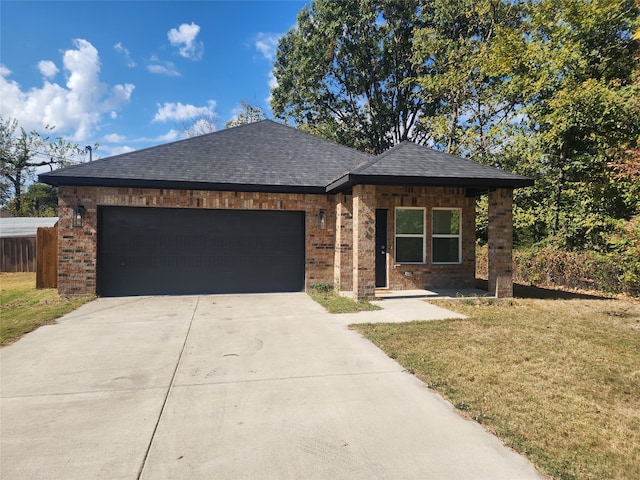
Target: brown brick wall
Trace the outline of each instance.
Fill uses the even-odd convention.
[[[60,294],[67,295],[87,294],[96,292],[96,268],[97,232],[96,187],[60,187],[59,192],[58,250],[58,290]],[[83,227],[72,227],[74,208],[79,205],[85,206],[85,214]]]
[[[336,238],[334,263],[335,267],[335,287],[340,291],[353,291],[353,230],[352,197],[349,195],[338,194],[336,200]]]
[[[512,248],[513,236],[512,207],[513,189],[499,189],[489,193],[488,210],[488,285],[489,293],[499,297],[513,297],[512,263]]]
[[[262,193],[250,192],[225,192],[190,190],[88,187],[61,187],[59,195],[59,262],[58,285],[59,292],[66,295],[96,293],[97,227],[97,206],[138,206],[149,207],[265,210],[294,210],[305,211],[305,235],[306,249],[305,288],[317,283],[334,283],[335,216],[334,196],[323,195]],[[73,207],[82,205],[86,208],[84,228],[72,228]],[[321,208],[326,211],[326,230],[319,229],[318,213]]]
[[[375,219],[376,197],[376,187],[371,185],[355,185],[353,189],[353,274],[352,282],[353,292],[356,299],[370,298],[375,296]]]
[[[82,294],[96,292],[97,222],[97,206],[122,206],[180,208],[282,210],[297,210],[306,212],[306,259],[305,288],[320,283],[338,284],[341,291],[352,291],[359,299],[374,296],[375,287],[375,208],[388,208],[387,268],[388,288],[397,290],[448,287],[473,287],[475,268],[475,199],[465,197],[465,190],[460,188],[413,187],[359,185],[354,187],[352,195],[322,195],[158,189],[111,188],[103,187],[61,187],[59,201],[59,260],[58,287],[61,294]],[[511,277],[511,189],[502,189],[490,195],[489,226],[490,286],[502,296],[509,295],[512,290]],[[394,260],[395,248],[395,207],[424,207],[426,211],[426,264],[396,264]],[[462,212],[462,263],[454,265],[434,265],[431,261],[431,210],[435,207],[461,208]],[[84,227],[72,228],[73,207],[83,205],[86,209]],[[321,208],[326,211],[326,230],[319,229],[318,213]]]
[[[439,288],[473,288],[475,275],[475,199],[466,197],[464,188],[386,186],[377,188],[376,203],[377,208],[388,208],[387,268],[388,274],[388,288],[394,290]],[[434,265],[431,260],[431,212],[434,207],[457,208],[462,209],[462,263],[453,265]],[[396,264],[395,259],[395,211],[397,207],[425,207],[426,264]]]

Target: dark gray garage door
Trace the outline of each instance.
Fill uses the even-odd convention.
[[[120,207],[100,207],[98,222],[98,294],[103,296],[275,292],[301,291],[304,287],[304,212],[288,211],[209,210]]]

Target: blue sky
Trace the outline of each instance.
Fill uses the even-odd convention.
[[[16,117],[25,129],[43,131],[44,125],[56,125],[51,137],[61,137],[81,145],[100,143],[96,156],[104,157],[179,139],[185,135],[181,127],[195,116],[215,115],[219,130],[235,115],[242,99],[268,109],[269,90],[273,84],[272,65],[278,38],[295,25],[297,14],[307,1],[110,1],[42,2],[1,0],[0,5],[0,114],[4,119]]]

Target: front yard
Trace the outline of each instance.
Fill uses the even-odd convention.
[[[55,289],[35,289],[35,273],[0,273],[0,346],[5,346],[17,340],[23,335],[37,328],[42,325],[54,323],[55,319],[75,309],[93,298],[93,296],[73,297],[68,298],[60,297]]]
[[[516,450],[524,454],[542,470],[557,479],[640,479],[640,376],[640,303],[636,300],[605,299],[557,292],[562,299],[516,299],[512,300],[464,299],[436,302],[440,306],[465,314],[469,319],[393,324],[365,324],[352,326],[452,403],[462,414],[482,424]],[[0,275],[0,345],[10,344],[24,334],[76,308],[94,297],[61,298],[54,290],[35,290],[35,274],[4,274]],[[313,297],[332,311],[371,309],[372,304],[351,302],[345,307],[343,299],[316,288]]]
[[[508,300],[467,299],[437,302],[440,306],[468,315],[469,319],[395,324],[369,324],[352,326],[452,403],[461,413],[479,422],[516,450],[524,454],[542,470],[558,479],[640,479],[640,325],[640,304],[633,301],[602,299],[543,300],[524,299]]]

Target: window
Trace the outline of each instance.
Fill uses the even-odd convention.
[[[432,213],[432,263],[438,263],[449,264],[461,262],[461,211],[458,209],[434,209]]]
[[[395,218],[395,238],[396,242],[395,255],[395,261],[398,263],[425,263],[425,235],[424,208],[397,208]]]

